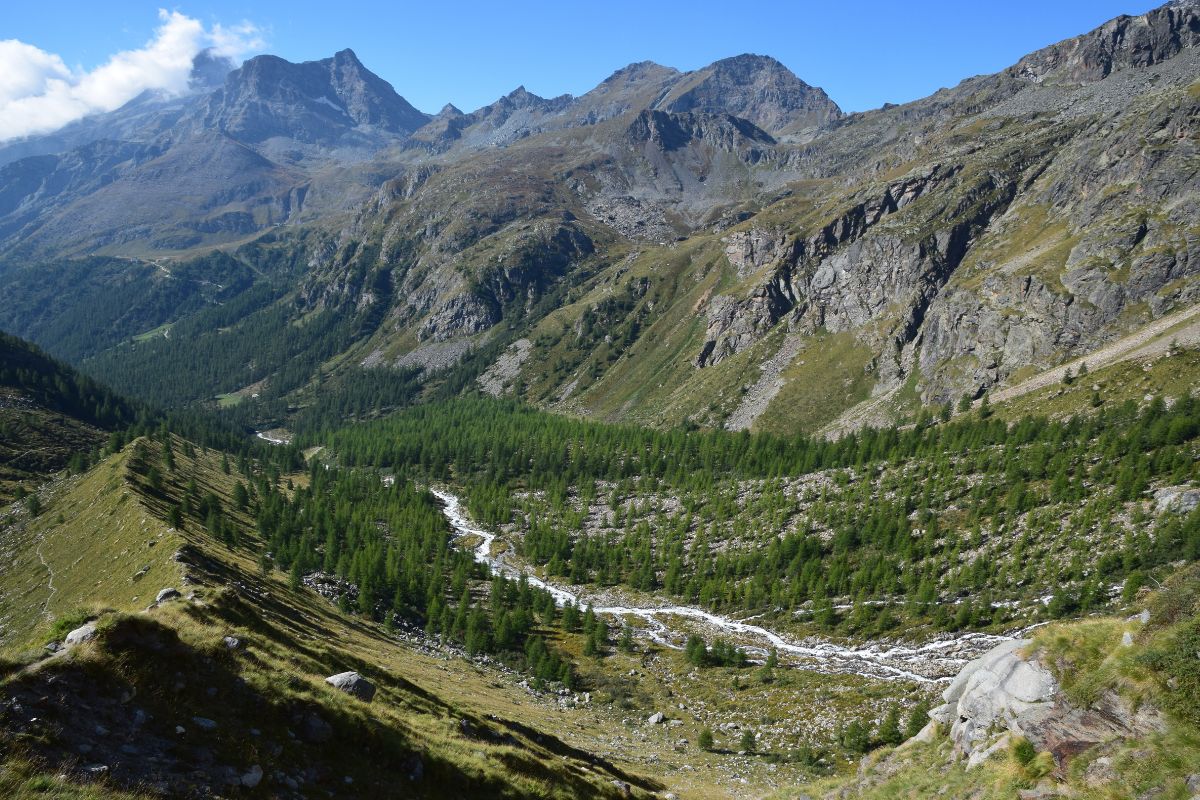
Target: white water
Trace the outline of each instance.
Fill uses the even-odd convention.
[[[721,616],[695,607],[672,605],[649,607],[610,606],[593,604],[595,613],[620,617],[638,617],[649,626],[643,633],[656,643],[681,650],[679,642],[687,634],[670,629],[664,619],[681,618],[695,620],[737,637],[767,643],[782,656],[789,655],[794,666],[819,672],[849,674],[886,679],[908,680],[926,683],[950,680],[963,665],[1006,638],[988,634],[968,633],[957,637],[938,639],[919,646],[883,645],[870,644],[855,649],[831,642],[808,639],[805,644],[794,643],[763,627]],[[523,575],[530,585],[544,589],[552,595],[558,605],[587,606],[589,599],[542,580],[527,570],[507,563],[504,552],[493,555],[495,533],[472,525],[458,497],[447,491],[435,488],[430,491],[444,503],[443,512],[455,532],[455,538],[478,537],[481,542],[472,550],[476,561],[488,565],[491,570],[514,580]]]

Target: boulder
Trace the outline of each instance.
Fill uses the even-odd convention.
[[[264,774],[261,766],[256,764],[250,767],[248,771],[241,775],[240,782],[242,786],[249,788],[256,788],[262,780]]]
[[[210,719],[198,716],[192,717],[192,721],[199,729],[207,731],[215,730],[218,726],[216,722]]]
[[[1029,640],[1010,640],[999,645],[964,668],[942,695],[946,704],[930,713],[935,722],[950,723],[956,753],[969,758],[983,745],[994,727],[1005,727],[1017,735],[1025,735],[1018,723],[1018,719],[1029,719],[1049,710],[1058,687],[1052,675],[1043,666],[1020,657],[1019,650],[1029,644]]]
[[[315,744],[320,744],[329,741],[333,736],[333,729],[331,725],[316,713],[308,713],[302,721],[301,736],[304,741]]]
[[[1089,708],[1076,708],[1062,692],[1054,677],[1036,655],[1025,657],[1020,652],[1030,643],[1025,640],[1012,640],[1001,644],[964,668],[942,695],[945,703],[929,713],[936,724],[949,724],[955,755],[975,767],[997,752],[1013,737],[1026,737],[1038,751],[1049,751],[1059,765],[1096,744],[1118,738],[1131,738],[1166,729],[1160,712],[1147,706],[1135,710],[1115,692],[1106,692]]]
[[[349,671],[326,677],[325,682],[333,687],[367,702],[371,701],[376,691],[376,687],[358,673],[353,671]]]
[[[176,589],[172,587],[167,587],[159,591],[156,596],[155,601],[157,603],[162,603],[177,599],[181,597],[181,593]]]
[[[65,643],[67,647],[72,647],[94,639],[96,635],[96,625],[93,621],[86,624],[69,632],[65,638]]]
[[[1200,504],[1200,490],[1187,489],[1180,487],[1168,487],[1160,489],[1155,492],[1156,511],[1160,514],[1170,511],[1181,514],[1188,514]]]
[[[647,718],[646,724],[651,725],[655,725],[663,723],[665,719],[663,712],[656,712]]]

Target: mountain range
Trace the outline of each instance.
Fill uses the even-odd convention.
[[[769,56],[742,54],[687,73],[646,61],[622,68],[581,97],[540,98],[521,87],[479,110],[418,111],[348,50],[302,65],[263,55],[238,65],[202,52],[185,95],[144,94],[118,110],[0,146],[0,677],[0,798],[527,798],[843,800],[1182,800],[1200,793],[1200,0],[1176,0],[1139,16],[1127,16],[911,103],[850,114]]]
[[[205,54],[197,61],[192,93],[182,98],[145,97],[56,133],[0,146],[0,283],[11,304],[0,324],[143,395],[171,405],[204,402],[218,395],[258,394],[264,419],[307,405],[323,381],[368,367],[421,369],[426,385],[453,380],[573,413],[651,423],[833,432],[903,419],[926,407],[1009,387],[1137,331],[1195,302],[1200,10],[1184,0],[1034,52],[998,74],[975,77],[916,102],[850,115],[771,57],[743,54],[688,73],[647,62],[626,66],[580,97],[540,98],[521,88],[470,114],[448,106],[434,116],[418,111],[347,51],[302,65],[263,55],[235,68]],[[121,319],[92,316],[93,345],[73,349],[50,335],[40,291],[84,257],[108,259],[110,268],[89,270],[84,283],[120,279]],[[238,318],[229,305],[217,326],[202,275],[144,316],[126,313],[216,248],[261,291]],[[309,365],[306,375],[251,353],[247,337],[283,337],[291,326],[319,317],[341,333],[279,349]],[[212,358],[212,376],[184,390],[153,385],[165,362]],[[185,325],[188,341],[141,335]],[[73,320],[71,303],[61,302],[55,320]],[[141,262],[147,278],[128,279]]]

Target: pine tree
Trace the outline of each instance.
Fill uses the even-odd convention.
[[[626,653],[630,653],[634,652],[634,645],[633,628],[627,621],[623,627],[619,645],[620,649]]]
[[[928,717],[929,706],[928,702],[923,700],[914,707],[908,718],[905,730],[906,738],[911,738],[917,735],[929,722],[929,715]]]
[[[880,725],[878,733],[878,738],[881,743],[885,745],[894,746],[900,744],[904,739],[903,735],[900,728],[900,711],[897,705],[892,705],[884,719]]]

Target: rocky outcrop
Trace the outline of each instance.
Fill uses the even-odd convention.
[[[772,132],[820,126],[841,117],[842,111],[821,89],[808,85],[775,59],[764,56],[745,54],[718,61],[707,67],[684,76],[671,91],[656,104],[657,108],[674,112],[702,111],[727,113],[749,120],[759,127]]]
[[[1200,45],[1200,4],[1193,0],[1176,0],[1137,17],[1121,16],[1084,35],[1072,38],[1030,54],[1008,70],[1012,74],[1037,82],[1052,80],[1075,83],[1086,83],[1101,80],[1116,71],[1153,65],[1174,56],[1183,49]]]
[[[980,658],[967,665],[943,693],[944,704],[930,712],[931,719],[940,724],[949,726],[956,754],[977,761],[980,754],[987,752],[987,744],[997,729],[1006,729],[1018,735],[1025,735],[1022,727],[1034,719],[1041,719],[1052,707],[1057,685],[1052,675],[1041,666],[1020,657],[1019,651],[1031,643],[1026,640],[1012,640],[1001,644]]]
[[[728,152],[745,151],[748,162],[755,163],[763,157],[764,149],[776,144],[772,137],[749,121],[727,114],[683,113],[671,113],[660,111],[644,111],[636,117],[627,130],[627,139],[632,144],[649,143],[665,151],[680,149],[695,141],[702,142],[716,149]]]
[[[1190,489],[1183,487],[1166,487],[1156,491],[1154,495],[1156,510],[1159,514],[1170,512],[1181,514],[1188,514],[1200,505],[1200,490]]]
[[[713,297],[706,310],[708,321],[704,345],[696,360],[697,367],[711,365],[754,344],[788,314],[791,327],[810,333],[821,327],[834,332],[860,327],[889,311],[896,312],[900,323],[891,346],[897,351],[914,338],[927,307],[962,258],[967,240],[1011,199],[1013,184],[989,176],[964,191],[974,201],[965,213],[921,238],[904,231],[874,234],[877,224],[953,178],[960,169],[936,164],[884,187],[882,191],[856,204],[804,240],[769,237],[755,229],[726,236],[726,255],[739,276],[774,260],[776,268],[743,299],[720,295]]]
[[[1015,737],[1027,738],[1038,751],[1049,751],[1060,767],[1073,757],[1094,746],[1117,738],[1130,738],[1164,730],[1165,723],[1158,711],[1144,705],[1136,709],[1114,692],[1106,691],[1095,704],[1083,709],[1068,700],[1050,669],[1034,654],[1027,653],[1031,641],[1013,640],[1002,643],[964,668],[943,694],[944,704],[930,711],[931,726],[948,727],[955,754],[974,767],[1003,749]]]

